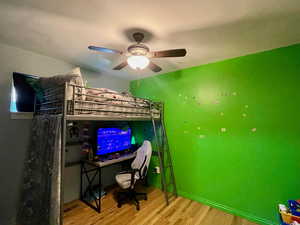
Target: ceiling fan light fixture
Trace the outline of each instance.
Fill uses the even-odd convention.
[[[130,67],[136,70],[139,69],[141,70],[146,68],[149,64],[150,60],[145,56],[141,55],[132,55],[127,58],[127,62]]]

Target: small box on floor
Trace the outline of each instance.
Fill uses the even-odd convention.
[[[284,204],[279,204],[280,221],[282,225],[300,225],[300,200],[289,200],[288,202],[288,206],[282,205]]]

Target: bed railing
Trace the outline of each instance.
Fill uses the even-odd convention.
[[[125,93],[119,93],[103,89],[83,87],[81,86],[67,83],[55,88],[45,89],[42,98],[36,98],[35,107],[35,114],[62,114],[64,111],[64,104],[66,104],[66,115],[82,115],[114,117],[137,118],[152,118],[150,117],[159,118],[160,116],[160,104],[143,98],[138,98]]]

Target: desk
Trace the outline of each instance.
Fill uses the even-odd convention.
[[[136,152],[129,154],[120,157],[116,159],[114,159],[103,161],[97,161],[82,160],[81,163],[80,196],[80,200],[95,210],[100,213],[101,211],[101,193],[102,189],[101,178],[101,168],[133,159],[136,157]],[[84,177],[85,177],[88,183],[87,187],[83,187],[83,181]],[[94,186],[96,186],[99,194],[99,196],[96,196],[94,188]],[[96,180],[98,176],[98,185],[93,185],[94,181],[96,181]],[[92,204],[91,201],[95,201],[96,206]],[[89,194],[91,199],[86,199]],[[87,168],[87,165],[91,167],[94,167],[92,168]]]

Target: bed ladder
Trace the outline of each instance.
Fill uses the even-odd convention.
[[[167,137],[165,128],[164,123],[164,104],[159,102],[160,114],[160,119],[155,119],[153,115],[153,111],[154,105],[150,102],[150,111],[152,124],[157,150],[157,155],[159,159],[159,163],[161,179],[161,186],[165,196],[166,204],[169,205],[171,199],[177,197],[177,192],[174,173],[173,168]]]

